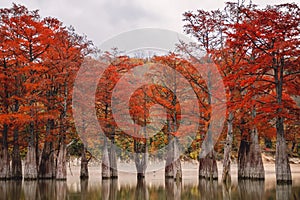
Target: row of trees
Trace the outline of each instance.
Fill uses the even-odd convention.
[[[292,182],[286,143],[286,136],[295,132],[299,134],[299,110],[293,97],[299,96],[299,77],[300,73],[299,56],[299,28],[300,10],[296,4],[284,4],[266,7],[262,9],[252,4],[247,5],[243,2],[233,3],[229,1],[223,11],[217,10],[208,12],[203,10],[198,10],[194,12],[188,12],[184,14],[185,28],[186,33],[192,35],[197,38],[200,44],[219,67],[229,94],[228,99],[227,135],[224,152],[223,180],[226,181],[230,175],[230,161],[229,157],[233,133],[236,129],[241,135],[241,139],[238,157],[238,174],[240,178],[253,178],[264,179],[264,172],[258,139],[258,135],[270,132],[276,133],[276,176],[277,182]]]
[[[191,145],[183,150],[188,154],[194,151],[199,157],[199,178],[218,179],[215,150],[207,148],[200,148],[204,140],[214,134],[210,128],[212,120],[212,109],[219,94],[211,92],[222,80],[227,90],[227,127],[223,130],[225,137],[222,181],[226,182],[230,181],[230,156],[233,138],[241,138],[238,156],[238,177],[243,178],[264,179],[264,171],[259,143],[259,136],[272,137],[276,136],[276,176],[278,182],[292,182],[291,173],[289,165],[286,138],[290,134],[299,134],[299,108],[293,98],[299,95],[299,76],[300,72],[299,57],[299,7],[295,4],[284,4],[261,9],[251,4],[229,2],[222,11],[218,10],[209,12],[202,10],[184,13],[185,31],[198,39],[198,44],[178,44],[178,54],[171,53],[165,56],[151,56],[147,58],[133,58],[117,55],[116,51],[104,53],[100,59],[85,56],[93,51],[91,43],[83,37],[76,34],[73,29],[64,27],[57,19],[49,18],[41,19],[37,11],[29,11],[23,6],[13,5],[12,9],[1,9],[0,35],[1,39],[0,64],[1,101],[0,126],[2,132],[0,146],[0,179],[21,179],[51,178],[66,179],[66,167],[67,151],[78,138],[73,121],[71,109],[73,86],[76,74],[82,64],[94,69],[93,74],[101,65],[106,67],[98,84],[93,105],[89,103],[85,97],[92,74],[86,74],[78,104],[91,110],[96,108],[97,119],[104,133],[104,139],[99,143],[99,136],[88,135],[96,126],[85,118],[86,114],[78,109],[81,122],[79,127],[84,135],[81,139],[84,145],[80,147],[81,163],[81,178],[88,178],[88,169],[87,164],[92,155],[87,155],[88,149],[93,156],[102,155],[102,178],[117,178],[118,174],[117,158],[126,155],[135,162],[139,178],[144,178],[148,159],[160,158],[166,160],[165,173],[166,178],[182,179],[182,172],[179,153],[185,142],[189,132],[194,132]],[[132,73],[132,69],[142,65],[148,65],[153,77],[158,77],[158,84],[144,85],[136,89],[128,102],[113,97],[114,88],[125,74]],[[122,90],[117,90],[114,94],[120,97],[126,96],[137,82],[138,74],[133,73]],[[127,115],[124,106],[129,109],[130,120],[117,121],[114,117]],[[24,174],[22,174],[21,157],[25,153]],[[191,90],[197,97],[196,105],[190,94]],[[213,79],[214,75],[220,73],[223,80]],[[205,54],[197,54],[199,49],[204,50]],[[190,87],[181,83],[188,80]],[[152,123],[153,118],[158,119],[157,124]],[[217,66],[217,71],[209,66]],[[159,128],[155,135],[150,134]],[[201,74],[195,68],[202,69]],[[162,73],[163,69],[170,72]],[[134,157],[129,153],[134,151]],[[126,127],[126,131],[119,127]],[[163,107],[166,113],[161,112]]]
[[[85,55],[89,54],[91,43],[83,37],[76,34],[72,27],[68,28],[55,18],[48,17],[43,19],[39,16],[38,11],[29,11],[26,7],[14,4],[12,8],[8,9],[4,8],[0,10],[0,80],[1,87],[0,94],[0,125],[1,129],[0,148],[0,179],[21,179],[23,175],[25,179],[48,178],[66,179],[66,143],[68,138],[74,137],[74,130],[71,130],[71,96],[73,83],[76,73]],[[24,174],[22,174],[21,155],[25,153]]]

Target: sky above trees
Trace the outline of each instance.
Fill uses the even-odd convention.
[[[161,0],[157,1],[141,0],[100,0],[90,0],[86,1],[76,0],[54,0],[50,1],[42,0],[7,0],[3,1],[0,1],[0,8],[7,7],[11,7],[13,2],[15,3],[24,5],[31,10],[34,9],[39,9],[42,17],[50,16],[55,17],[64,22],[65,24],[74,26],[78,33],[87,35],[89,39],[93,40],[94,44],[98,46],[104,41],[122,32],[138,28],[163,28],[168,29],[182,33],[183,20],[182,14],[186,11],[201,9],[210,10],[212,9],[223,8],[225,4],[223,0]],[[283,2],[280,0],[275,0],[271,1],[265,0],[253,0],[252,3],[264,6],[267,4],[278,4]],[[284,3],[290,3],[296,0],[285,0]]]

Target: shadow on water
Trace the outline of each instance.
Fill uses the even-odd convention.
[[[110,180],[103,180],[99,179],[83,180],[71,183],[64,181],[55,181],[51,180],[39,181],[0,181],[0,200],[35,200],[51,200],[76,199],[89,200],[100,199],[105,200],[130,199],[134,200],[153,199],[175,200],[186,199],[192,200],[197,199],[209,200],[210,199],[240,199],[244,200],[261,199],[300,199],[300,185],[277,185],[271,186],[266,182],[262,181],[240,180],[236,183],[229,185],[222,184],[217,181],[211,181],[203,179],[176,181],[167,178],[164,182],[162,179],[156,180],[141,179],[133,183],[131,182],[120,184],[120,181],[116,179]]]

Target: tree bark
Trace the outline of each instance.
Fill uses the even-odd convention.
[[[38,178],[38,175],[36,163],[36,154],[35,147],[31,146],[28,146],[28,151],[26,155],[24,169],[24,180],[34,180]]]
[[[88,160],[86,156],[86,152],[87,150],[85,146],[83,145],[81,156],[81,164],[80,175],[80,179],[87,179],[89,178],[88,165]]]
[[[230,184],[231,180],[231,161],[230,156],[232,144],[233,138],[233,125],[232,127],[233,119],[233,113],[229,113],[228,122],[227,120],[228,126],[227,135],[224,147],[224,152],[223,167],[222,178],[222,182],[226,184]]]
[[[14,142],[12,156],[12,179],[18,180],[22,179],[22,166],[20,153],[20,149],[18,139],[18,128],[15,128],[14,131]]]
[[[47,142],[47,140],[44,144],[44,145],[41,156],[39,168],[38,175],[39,179],[51,179],[55,177],[55,174],[53,174],[55,166],[54,163],[53,146],[52,142]]]
[[[174,144],[173,142],[174,148],[174,163],[173,167],[174,175],[173,175],[175,180],[178,182],[178,181],[182,181],[182,169],[181,165],[179,149],[178,145],[178,141],[176,137],[174,139]]]
[[[8,149],[7,138],[8,129],[8,125],[6,124],[4,124],[3,127],[2,138],[0,142],[0,180],[7,180],[11,178],[10,175],[10,165]]]
[[[110,150],[109,154],[110,168],[110,174],[112,179],[117,179],[118,177],[117,163],[116,148],[115,146],[114,135],[111,140]]]
[[[169,141],[167,148],[167,153],[165,169],[165,178],[174,178],[174,149],[172,137],[169,133],[168,136],[168,143]]]
[[[238,178],[241,179],[263,179],[265,178],[264,171],[260,147],[259,145],[257,131],[255,127],[251,132],[250,137],[250,141],[245,140],[247,139],[242,139],[241,141],[239,150],[238,155]]]
[[[34,180],[38,178],[37,166],[36,155],[36,151],[34,139],[35,139],[34,132],[34,127],[32,121],[30,124],[30,134],[28,147],[28,151],[26,155],[24,169],[24,180]]]
[[[66,157],[66,146],[64,138],[63,136],[60,143],[60,146],[59,151],[57,159],[56,174],[56,179],[59,180],[66,180],[67,178],[67,174]]]
[[[203,178],[211,180],[217,180],[218,178],[218,172],[217,165],[214,153],[214,150],[211,151],[211,152],[207,154],[204,158],[200,158],[199,161],[199,177],[200,179]]]
[[[279,118],[277,121],[276,125],[277,131],[276,152],[276,159],[275,163],[276,173],[276,177],[277,183],[292,183],[292,179],[290,166],[288,157],[286,141],[284,137],[284,132],[282,118]]]
[[[47,141],[47,139],[44,143],[43,149],[41,155],[41,157],[39,163],[38,178],[41,179],[53,179],[55,176],[55,170],[54,157],[53,142],[51,141]],[[51,133],[51,129],[53,128],[54,124],[54,120],[49,119],[47,122],[46,127],[46,140]]]
[[[282,114],[282,109],[280,106],[277,110],[277,114],[278,114],[276,121],[276,134],[277,138],[276,143],[276,159],[275,163],[276,173],[276,177],[277,183],[292,183],[292,178],[289,161],[288,156],[287,147],[284,134],[284,118],[279,114]],[[282,107],[283,82],[284,68],[285,64],[284,62],[284,58],[280,58],[280,64],[276,66],[276,60],[275,55],[273,59],[274,69],[274,77],[275,81],[276,95],[277,104]]]
[[[140,141],[134,140],[134,144],[135,158],[135,163],[137,171],[137,179],[143,179],[145,176],[145,172],[146,172],[148,156],[147,151],[147,144],[146,142],[144,143]]]
[[[110,177],[110,164],[108,150],[107,143],[107,139],[105,135],[104,138],[104,143],[102,155],[102,179],[109,179]]]

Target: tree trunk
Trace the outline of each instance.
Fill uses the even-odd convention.
[[[66,180],[67,178],[67,174],[66,157],[66,146],[65,141],[62,137],[61,143],[60,141],[60,146],[58,155],[57,159],[56,174],[56,179],[59,180]]]
[[[276,143],[276,159],[275,163],[276,173],[276,177],[277,183],[287,183],[291,184],[292,182],[292,178],[289,161],[288,156],[287,147],[284,134],[284,118],[279,114],[282,114],[282,109],[281,107],[283,107],[282,102],[283,86],[284,82],[283,78],[284,74],[284,65],[285,67],[284,58],[280,59],[280,65],[275,67],[274,68],[274,75],[276,92],[276,96],[277,104],[280,106],[277,110],[277,114],[279,115],[276,120],[276,134],[277,138]],[[276,60],[274,57],[273,62],[273,64],[276,64]]]
[[[108,150],[107,143],[107,139],[105,135],[104,138],[104,143],[102,155],[102,179],[109,179],[110,177],[110,164]]]
[[[80,175],[80,179],[87,179],[89,178],[88,165],[88,160],[86,156],[86,152],[87,150],[85,146],[83,145],[81,157],[81,164]]]
[[[207,154],[204,158],[200,158],[199,161],[199,177],[200,179],[203,178],[211,180],[217,180],[218,178],[218,172],[217,165],[214,153],[214,150],[211,151],[211,152]]]
[[[14,179],[18,180],[22,179],[22,166],[20,153],[20,149],[18,139],[18,128],[15,128],[14,131],[14,142],[12,156],[12,179]]]
[[[43,151],[42,149],[41,157],[39,163],[38,178],[41,179],[53,179],[55,176],[55,170],[54,157],[53,142],[45,140],[47,141],[44,142]],[[51,129],[53,128],[54,124],[54,120],[50,120],[50,118],[47,122],[46,127],[46,140],[51,133]]]
[[[233,130],[232,126],[233,120],[233,114],[229,112],[228,125],[227,135],[224,147],[224,154],[223,165],[222,182],[228,184],[230,184],[231,180],[231,161],[230,156],[232,144],[233,138]]]
[[[34,133],[34,128],[33,123],[30,123],[30,134],[28,147],[28,151],[26,155],[24,169],[24,180],[33,180],[37,179],[38,175],[37,169],[36,152],[34,138],[35,140]]]
[[[169,133],[168,136],[168,143],[169,141],[167,148],[167,153],[165,169],[165,177],[166,179],[170,178],[174,178],[174,147],[172,137]]]
[[[31,146],[28,146],[28,151],[26,155],[24,169],[24,180],[33,180],[37,179],[38,175],[36,163],[36,154],[35,147]]]
[[[115,144],[114,137],[112,137],[111,142],[109,155],[110,167],[110,174],[112,179],[117,179],[118,177],[117,164],[116,149]]]
[[[54,178],[55,174],[53,174],[53,168],[55,168],[54,161],[53,149],[53,145],[52,142],[48,142],[46,141],[43,148],[40,161],[38,177],[41,179],[50,179]]]
[[[265,175],[264,174],[264,169],[262,159],[261,152],[258,140],[258,136],[256,128],[254,128],[251,133],[250,136],[250,142],[244,139],[241,140],[238,156],[238,178],[241,179],[264,179]]]
[[[10,165],[8,149],[7,138],[8,129],[8,125],[6,124],[4,124],[3,127],[2,138],[0,142],[0,180],[6,180],[11,178],[10,175]]]
[[[277,132],[276,151],[276,159],[275,163],[276,171],[276,177],[277,183],[292,183],[292,179],[290,167],[287,150],[288,150],[284,136],[283,122],[283,118],[278,118],[276,124]]]
[[[174,144],[173,142],[174,148],[174,159],[175,159],[173,167],[174,175],[173,175],[175,180],[178,182],[178,181],[182,181],[182,169],[181,165],[179,149],[178,145],[178,141],[176,137],[174,139]]]
[[[147,150],[147,144],[140,141],[138,141],[134,140],[134,144],[135,158],[135,163],[137,171],[137,179],[143,179],[145,177],[145,173],[147,166],[147,155],[148,157]]]

